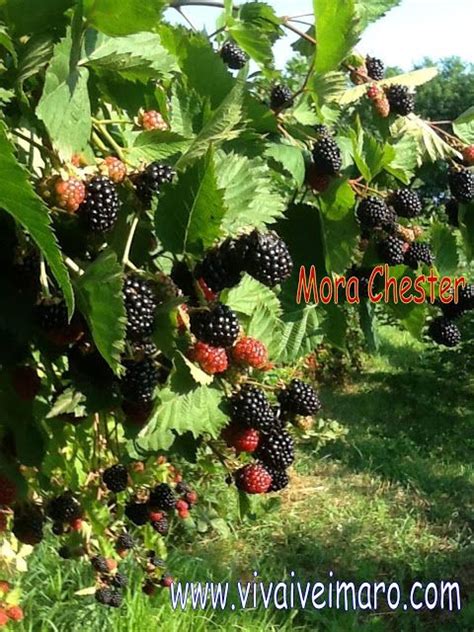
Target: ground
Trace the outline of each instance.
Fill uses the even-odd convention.
[[[247,631],[300,630],[342,632],[431,630],[465,632],[474,630],[474,549],[471,532],[474,522],[474,465],[473,347],[468,345],[463,352],[438,352],[387,325],[382,328],[380,356],[365,358],[362,371],[355,371],[344,387],[323,386],[324,417],[338,422],[335,438],[316,450],[311,442],[302,445],[290,488],[281,498],[281,508],[275,508],[256,520],[194,542],[171,562],[180,580],[249,579],[254,569],[264,581],[288,579],[291,570],[299,580],[327,580],[330,569],[336,578],[363,581],[399,581],[405,588],[415,581],[458,580],[462,587],[462,613],[433,612],[413,613],[396,612],[362,613],[307,609],[298,611],[256,610],[215,612],[190,610],[173,613],[164,590],[151,602],[137,591],[122,610],[114,613],[95,604],[91,597],[77,597],[73,593],[92,579],[88,565],[59,561],[50,542],[43,544],[31,560],[31,571],[24,576],[25,623],[14,625],[17,631],[46,631],[137,632],[148,629],[201,631],[234,629]]]

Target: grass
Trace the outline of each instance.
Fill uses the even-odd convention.
[[[376,613],[305,609],[301,610],[188,611],[172,613],[165,590],[151,601],[137,592],[130,594],[125,608],[113,613],[96,605],[91,598],[74,596],[76,590],[93,582],[88,565],[58,561],[50,543],[45,543],[30,560],[31,568],[23,580],[26,621],[13,627],[19,632],[68,631],[113,632],[136,632],[158,628],[167,632],[235,629],[252,632],[301,630],[341,632],[438,630],[442,632],[471,632],[474,628],[474,602],[468,603],[474,591],[474,551],[472,532],[474,521],[474,417],[472,373],[473,353],[469,347],[463,354],[433,352],[390,326],[382,327],[381,355],[365,360],[363,372],[355,373],[346,388],[322,388],[326,417],[337,420],[348,431],[316,452],[309,443],[302,446],[290,488],[282,497],[280,511],[270,511],[255,521],[236,526],[228,535],[212,535],[191,544],[170,562],[180,580],[213,580],[250,578],[254,569],[264,581],[285,580],[293,570],[298,580],[326,581],[331,570],[337,578],[358,581],[399,581],[405,588],[415,581],[447,579],[461,581],[463,602],[462,613],[382,611]]]

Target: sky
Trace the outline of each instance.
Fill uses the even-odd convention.
[[[369,54],[382,58],[387,66],[398,66],[407,70],[426,56],[435,59],[456,55],[474,64],[474,47],[472,37],[474,22],[474,0],[403,0],[400,6],[393,9],[383,18],[368,28],[357,48],[363,54]],[[294,15],[312,12],[312,0],[267,0],[274,8],[278,15]],[[213,8],[189,7],[185,12],[197,27],[205,26],[209,32],[213,32],[218,10]],[[274,47],[277,67],[282,68],[292,53],[291,44],[296,36],[287,36]],[[168,16],[174,21],[182,23],[181,17],[174,12]],[[304,30],[308,27],[301,25],[295,25]]]

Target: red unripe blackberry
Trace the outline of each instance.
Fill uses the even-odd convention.
[[[75,213],[77,211],[84,200],[86,193],[86,187],[82,181],[75,177],[71,177],[66,180],[59,178],[56,181],[54,186],[56,202],[57,206],[71,213]]]
[[[272,484],[272,480],[271,476],[264,466],[260,464],[249,464],[239,469],[235,474],[235,481],[238,488],[239,489],[249,494],[259,494],[267,492]]]
[[[8,624],[9,620],[8,616],[5,610],[1,609],[0,610],[0,627],[2,627],[7,624]]]
[[[378,243],[378,252],[383,262],[384,262],[391,266],[403,264],[405,259],[405,253],[407,246],[404,241],[391,235]]]
[[[340,170],[342,166],[342,158],[341,151],[336,142],[331,136],[322,136],[314,145],[312,151],[313,160],[317,171],[319,175],[323,175],[332,176],[337,174]]]
[[[176,497],[174,492],[168,484],[164,483],[160,483],[151,491],[149,501],[149,505],[155,509],[166,511],[174,509],[176,505]]]
[[[389,199],[389,203],[394,209],[399,216],[407,218],[412,218],[421,214],[422,210],[422,203],[417,193],[409,189],[401,189],[394,192]]]
[[[270,105],[273,110],[279,110],[288,108],[293,105],[293,96],[291,90],[286,86],[279,84],[273,87],[271,91],[270,100]]]
[[[245,337],[236,342],[232,350],[232,356],[235,362],[242,365],[264,370],[268,363],[268,352],[265,345],[260,341],[250,337]]]
[[[321,403],[317,394],[312,386],[298,379],[294,379],[284,390],[280,391],[278,398],[283,414],[293,414],[306,416],[313,415],[321,409]]]
[[[261,461],[266,466],[278,469],[285,469],[293,463],[294,459],[294,445],[293,440],[287,430],[279,430],[268,434],[264,434],[261,438],[258,448],[255,453],[255,457]]]
[[[424,243],[420,242],[413,242],[409,247],[405,254],[404,261],[405,264],[416,270],[421,262],[425,264],[428,265],[432,265],[435,259],[430,247],[429,244]]]
[[[286,245],[275,232],[261,233],[256,230],[246,238],[247,255],[246,253],[246,271],[257,280],[269,287],[273,287],[287,279],[290,276],[293,269],[293,261]]]
[[[174,582],[174,578],[170,575],[169,574],[165,574],[161,579],[160,581],[160,585],[163,587],[169,588]]]
[[[48,503],[47,510],[47,516],[57,523],[69,523],[76,519],[81,518],[83,514],[82,508],[78,500],[73,495],[71,492],[67,491],[62,494],[54,498]]]
[[[164,515],[164,513],[160,511],[155,510],[151,510],[149,513],[149,518],[150,522],[156,522],[160,520],[161,520]]]
[[[431,322],[428,329],[428,334],[433,341],[440,345],[446,346],[451,348],[457,346],[461,341],[461,334],[455,323],[444,317],[438,317]]]
[[[74,518],[70,523],[70,527],[72,531],[76,531],[76,532],[81,530],[83,523],[83,522],[82,518]]]
[[[393,215],[389,208],[383,199],[374,196],[370,196],[361,200],[358,206],[356,214],[359,221],[362,227],[370,229],[377,228],[381,228],[393,221]]]
[[[406,116],[414,111],[415,107],[415,98],[413,94],[411,94],[408,87],[402,85],[394,84],[385,89],[390,106],[391,112],[402,116]]]
[[[146,111],[140,114],[139,119],[139,124],[147,131],[157,130],[160,131],[164,131],[168,130],[169,126],[168,125],[160,113],[154,110],[149,110],[151,111]]]
[[[176,510],[178,511],[189,510],[189,505],[185,500],[181,499],[180,499],[176,501]]]
[[[17,490],[16,486],[14,482],[0,475],[0,505],[10,506],[16,499],[17,495]]]
[[[103,162],[103,167],[107,174],[109,178],[113,183],[118,184],[122,183],[125,179],[127,175],[127,168],[125,164],[118,158],[114,156],[107,156]]]
[[[275,425],[275,419],[274,412],[270,403],[262,390],[256,387],[250,386],[244,386],[241,390],[233,394],[230,400],[230,415],[232,421],[243,426],[259,430],[263,432],[270,432]]]
[[[128,481],[128,472],[126,467],[120,464],[116,464],[106,469],[103,473],[102,479],[107,488],[111,491],[115,493],[121,492],[127,489]]]
[[[222,435],[228,446],[234,448],[237,453],[245,452],[252,453],[257,449],[260,439],[260,432],[252,428],[243,428],[237,424],[232,423],[223,430]]]
[[[149,512],[147,504],[133,501],[126,506],[125,510],[125,514],[128,519],[137,526],[141,526],[145,525],[148,521],[148,516]]]
[[[368,77],[376,81],[380,81],[384,78],[385,68],[384,63],[380,59],[373,57],[367,55],[365,63]]]
[[[198,496],[197,492],[193,491],[190,491],[185,494],[185,498],[186,502],[190,505],[192,505],[196,504],[198,500]]]
[[[168,533],[169,527],[169,523],[168,519],[166,515],[164,515],[161,519],[155,522],[152,522],[152,527],[155,531],[161,535],[165,535]]]
[[[36,371],[36,370],[28,366],[21,366],[15,368],[12,372],[11,378],[13,387],[17,395],[24,401],[31,401],[35,398],[39,391],[41,386],[41,380]]]
[[[157,304],[152,286],[150,282],[136,275],[130,275],[125,280],[123,292],[125,306],[127,317],[127,336],[132,339],[142,339],[149,336],[153,333],[153,328]]]
[[[464,162],[469,166],[470,166],[474,165],[474,145],[471,145],[464,148],[462,153],[463,155]]]
[[[235,43],[231,41],[227,41],[221,48],[220,55],[224,63],[231,69],[240,69],[244,67],[247,62],[248,57]]]
[[[456,199],[452,198],[446,202],[445,207],[445,211],[448,218],[448,224],[454,227],[459,227],[459,221],[458,217],[459,213],[459,203]]]
[[[278,469],[266,466],[267,471],[271,475],[272,479],[272,484],[266,493],[272,492],[276,492],[280,491],[288,486],[289,482],[289,477],[287,473],[284,469]]]
[[[211,375],[225,372],[228,367],[228,359],[226,351],[224,348],[215,347],[203,342],[198,341],[189,350],[188,355],[190,359],[198,363],[202,370]]]
[[[209,309],[195,312],[190,315],[191,332],[195,335],[198,340],[213,346],[225,348],[232,346],[238,337],[240,329],[238,318],[231,308],[226,305],[220,303]]]
[[[461,169],[457,171],[453,170],[449,173],[449,187],[454,198],[460,202],[465,202],[467,203],[474,200],[474,173],[466,169]]]
[[[44,516],[42,511],[37,505],[29,504],[15,510],[14,514],[12,531],[14,536],[22,543],[33,546],[41,542],[43,538],[43,534]]]
[[[207,252],[203,261],[197,266],[194,274],[196,278],[202,278],[210,289],[214,292],[219,292],[226,288],[231,288],[238,284],[241,278],[245,265],[245,250],[242,246],[242,240],[237,240],[228,238],[218,246]]]
[[[7,608],[7,615],[10,620],[17,622],[22,621],[24,617],[23,609],[19,606],[11,606]]]
[[[197,282],[199,287],[202,292],[205,299],[208,303],[211,303],[218,299],[218,294],[212,290],[210,288],[207,284],[203,277],[199,278]]]
[[[106,176],[96,176],[89,181],[86,186],[86,197],[84,201],[80,206],[79,211],[86,221],[87,226],[90,231],[98,233],[104,233],[109,231],[115,226],[121,204],[117,193],[115,184]]]
[[[145,170],[137,175],[134,179],[137,195],[145,208],[150,208],[152,202],[153,196],[158,194],[164,184],[172,182],[173,178],[175,174],[173,170],[170,166],[157,162],[153,162],[147,166]]]
[[[0,593],[2,593],[4,595],[8,594],[11,591],[12,587],[9,582],[2,580],[0,580]]]

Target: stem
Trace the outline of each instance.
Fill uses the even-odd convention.
[[[139,215],[135,213],[130,229],[127,240],[122,259],[122,263],[125,265],[130,265],[130,260],[129,258],[131,249],[133,242],[134,237],[139,221]]]
[[[16,136],[20,139],[26,142],[40,151],[41,154],[44,154],[56,162],[57,162],[57,157],[55,153],[51,150],[18,131],[11,128],[11,133]]]
[[[106,155],[109,153],[109,149],[107,147],[100,138],[96,132],[92,132],[92,141],[98,148],[102,153]]]
[[[182,10],[180,7],[174,7],[175,9],[183,18],[188,24],[193,31],[198,32],[198,30],[197,28],[190,19]]]
[[[210,442],[207,444],[211,450],[217,457],[225,469],[229,471],[229,467],[225,459],[224,455],[222,455],[220,451]]]
[[[113,149],[118,157],[123,161],[125,161],[123,150],[114,139],[105,127],[96,125],[96,129],[109,144]]]
[[[222,32],[223,32],[227,29],[226,28],[225,26],[218,29],[209,35],[208,38],[210,39],[214,37]]]
[[[435,123],[428,121],[425,122],[431,127],[439,134],[451,140],[455,143],[456,146],[461,146],[461,143],[459,139],[453,135],[438,127]]]
[[[100,119],[92,118],[92,121],[94,125],[113,125],[111,124],[118,125],[134,125],[133,121],[126,120],[122,120],[118,119],[119,120],[109,119]]]
[[[306,33],[295,27],[287,22],[283,21],[282,26],[298,35],[315,46],[317,45],[317,43],[315,39]]]
[[[77,265],[73,260],[68,257],[65,257],[64,260],[65,264],[74,272],[80,276],[84,275],[84,270]]]
[[[49,288],[49,284],[48,280],[46,267],[45,260],[43,256],[41,256],[40,267],[40,282],[43,292],[47,298],[51,296]]]
[[[314,71],[315,65],[315,60],[314,58],[307,73],[303,83],[299,90],[293,94],[293,99],[294,99],[305,91]]]

